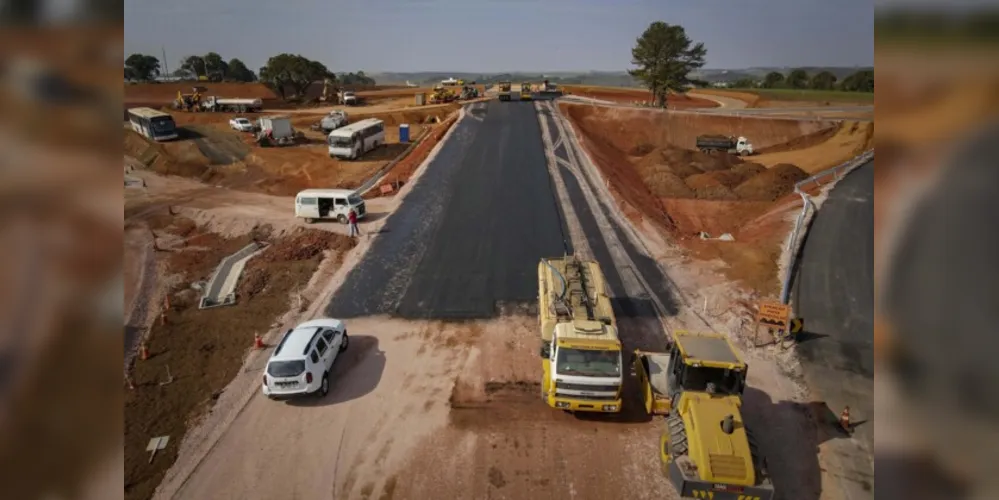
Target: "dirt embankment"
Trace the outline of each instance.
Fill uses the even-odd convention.
[[[614,102],[629,104],[647,102],[652,100],[650,93],[645,89],[576,85],[564,85],[563,89],[573,95]],[[669,95],[667,107],[671,109],[713,108],[718,106],[717,102],[685,94],[674,93]]]
[[[800,204],[793,190],[796,183],[810,174],[789,162],[762,164],[757,157],[741,157],[725,154],[706,154],[692,149],[699,134],[745,135],[757,146],[762,143],[783,154],[801,154],[804,159],[810,149],[825,146],[844,129],[834,124],[753,118],[666,114],[637,110],[621,110],[562,103],[561,107],[581,134],[585,147],[622,198],[671,235],[696,257],[725,262],[724,273],[761,294],[772,294],[778,289],[777,270],[781,244],[789,227],[790,215]],[[735,241],[700,238],[706,233],[708,238],[717,238],[728,232]]]
[[[125,497],[129,500],[148,499],[176,457],[178,446],[190,426],[207,411],[239,369],[253,342],[254,333],[266,334],[275,319],[292,307],[302,308],[309,305],[292,293],[308,282],[326,251],[334,252],[338,258],[355,245],[355,240],[324,231],[301,230],[279,239],[269,239],[266,229],[235,238],[226,238],[211,232],[184,217],[172,216],[164,210],[144,218],[157,239],[156,259],[173,285],[168,292],[169,300],[164,322],[156,321],[147,339],[148,359],[136,358],[130,370],[134,388],[126,393],[124,410],[125,422]],[[249,243],[254,238],[270,243],[266,249],[248,262],[237,290],[238,302],[233,306],[202,310],[197,307],[199,296],[191,284],[208,279],[221,259]],[[170,446],[159,452],[151,464],[145,448],[150,438],[170,435]]]

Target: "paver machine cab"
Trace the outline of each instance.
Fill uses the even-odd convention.
[[[523,82],[521,85],[520,100],[531,100],[533,96],[532,91],[532,84],[529,82]]]
[[[512,88],[512,82],[508,81],[502,81],[498,83],[498,97],[500,101],[510,101],[512,96],[511,86]]]
[[[695,333],[677,331],[668,353],[635,351],[633,366],[640,382],[647,413],[666,415],[666,427],[660,439],[659,452],[663,471],[682,497],[721,500],[771,500],[775,494],[767,470],[766,463],[741,415],[742,395],[745,386],[748,367],[726,336],[716,333]]]

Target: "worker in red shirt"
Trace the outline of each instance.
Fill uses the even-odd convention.
[[[359,236],[360,234],[359,229],[357,223],[357,215],[354,209],[352,208],[348,212],[349,235],[350,237]]]

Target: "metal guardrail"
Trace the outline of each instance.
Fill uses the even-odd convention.
[[[821,180],[831,176],[837,181],[841,180],[849,171],[874,159],[874,150],[868,150],[848,161],[814,175],[795,184],[794,192],[801,196],[803,203],[802,211],[798,215],[785,252],[788,256],[785,276],[782,283],[781,302],[787,304],[789,300],[790,290],[796,262],[799,254],[798,243],[798,238],[808,216],[809,208],[814,206],[808,194],[801,190],[813,184],[817,187],[822,186]]]

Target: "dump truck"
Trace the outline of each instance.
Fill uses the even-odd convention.
[[[513,83],[508,81],[503,81],[498,83],[498,96],[499,100],[504,101],[510,101],[512,97],[512,93],[511,88]]]
[[[759,452],[754,437],[742,418],[741,410],[748,366],[726,336],[718,333],[694,333],[675,330],[669,352],[659,353],[636,350],[632,359],[633,369],[640,383],[645,408],[648,414],[665,416],[665,428],[660,440],[659,453],[663,472],[683,498],[708,498],[718,500],[772,500],[775,492],[767,470],[766,460]]]
[[[521,83],[520,100],[532,100],[532,84],[528,82]]]
[[[622,345],[619,338],[616,321],[606,289],[604,277],[597,262],[580,260],[574,256],[542,259],[538,265],[539,310],[542,370],[541,397],[549,406],[567,411],[618,413],[622,410]]]
[[[752,155],[754,152],[752,144],[744,137],[736,137],[720,135],[701,135],[696,138],[696,145],[697,149],[705,153],[722,152],[737,154],[741,156]]]

